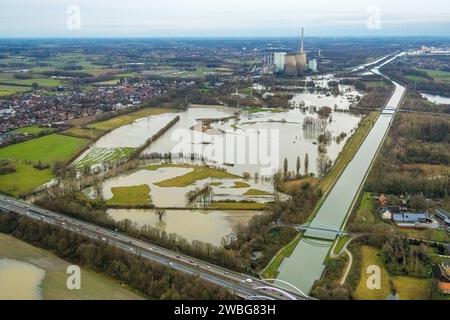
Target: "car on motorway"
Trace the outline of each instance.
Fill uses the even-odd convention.
[[[244,280],[246,281],[244,282],[249,283],[253,283],[253,280],[249,278],[248,278]]]
[[[171,262],[169,262],[169,265],[172,267],[175,265]]]

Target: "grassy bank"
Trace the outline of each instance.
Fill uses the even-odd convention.
[[[0,233],[0,258],[5,258],[24,262],[32,264],[39,268],[45,270],[46,274],[41,284],[42,294],[44,299],[71,300],[79,299],[88,300],[95,300],[99,299],[114,300],[142,299],[142,296],[134,292],[117,282],[109,278],[85,268],[81,268],[81,290],[68,290],[66,286],[67,277],[66,270],[70,264],[47,251],[32,246],[24,242],[7,235]]]
[[[267,205],[263,203],[249,202],[229,202],[223,201],[225,202],[213,202],[210,208],[212,209],[221,210],[264,210],[267,206]]]
[[[274,194],[266,191],[255,189],[249,189],[243,194],[246,196],[265,196],[272,195]]]
[[[278,270],[283,260],[291,255],[301,239],[301,235],[298,235],[295,239],[281,250],[274,258],[264,270],[261,274],[264,279],[274,279],[278,276],[279,272]]]

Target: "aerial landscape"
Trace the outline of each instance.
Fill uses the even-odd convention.
[[[406,12],[386,0],[373,7],[369,2],[343,0],[327,7],[282,0],[278,6],[292,6],[292,13],[274,7],[267,1],[249,1],[238,10],[236,1],[215,4],[200,0],[189,2],[174,0],[149,2],[132,0],[129,7],[114,2],[105,13],[106,1],[37,1],[34,5],[22,0],[7,5],[0,18],[9,24],[14,14],[19,24],[9,27],[0,25],[0,300],[207,300],[244,301],[317,300],[450,300],[450,33],[450,6],[444,1],[430,0],[427,19],[419,19],[422,13],[414,0]],[[193,315],[198,309],[177,310],[171,314]],[[252,307],[244,312],[262,315],[268,310]]]

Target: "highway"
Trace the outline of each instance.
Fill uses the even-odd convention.
[[[378,154],[400,105],[403,96],[406,91],[405,87],[380,73],[379,68],[391,62],[404,53],[400,53],[372,68],[371,72],[386,78],[394,84],[394,91],[390,99],[371,129],[360,147],[328,193],[307,230],[303,234],[302,238],[294,250],[290,257],[284,259],[279,269],[278,279],[287,281],[307,293],[310,291],[315,281],[321,277],[325,269],[324,262],[334,241],[339,233],[335,231],[343,229],[372,165]]]
[[[3,211],[7,214],[15,213],[39,221],[60,227],[90,238],[94,240],[107,242],[108,244],[133,254],[137,255],[175,270],[191,275],[197,276],[204,280],[229,290],[234,294],[245,299],[252,299],[285,300],[304,300],[310,298],[289,289],[283,289],[284,293],[280,293],[280,289],[267,282],[260,280],[260,279],[226,269],[146,242],[128,236],[123,234],[54,212],[40,208],[36,206],[0,194],[0,213]]]

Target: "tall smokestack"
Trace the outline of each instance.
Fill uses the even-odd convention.
[[[304,29],[302,26],[301,33],[301,51],[299,52],[303,53],[304,51]]]

